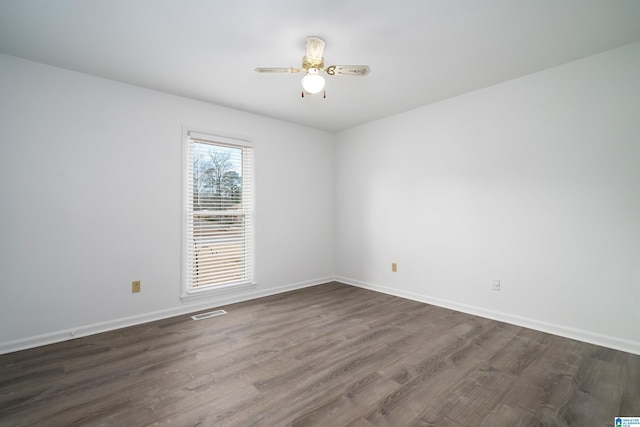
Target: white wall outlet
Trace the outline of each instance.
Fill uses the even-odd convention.
[[[496,291],[500,291],[501,290],[501,286],[500,281],[499,279],[493,279],[492,282],[492,290]]]

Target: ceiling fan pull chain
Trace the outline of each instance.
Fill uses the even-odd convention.
[[[326,99],[326,91],[323,91],[323,99]]]
[[[301,97],[304,98],[304,91],[301,92]]]

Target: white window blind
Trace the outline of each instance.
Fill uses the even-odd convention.
[[[243,141],[192,132],[188,132],[186,140],[185,165],[185,201],[183,293],[189,294],[232,285],[248,284],[253,282],[253,205],[252,148]]]

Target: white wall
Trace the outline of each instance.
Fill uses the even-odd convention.
[[[135,323],[331,280],[333,273],[333,134],[30,62],[0,54],[0,353],[63,339]],[[185,303],[180,301],[181,254],[181,204],[182,128],[184,124],[219,132],[223,136],[250,138],[255,146],[257,247],[256,252],[257,289],[243,294]],[[142,293],[131,294],[131,280],[142,280]]]
[[[338,133],[336,140],[336,271],[338,280],[634,352],[640,354],[640,42],[621,48]],[[502,292],[491,291],[492,277],[502,280]],[[390,263],[398,262],[398,273],[391,273]]]
[[[345,282],[640,353],[640,82],[640,42],[619,49],[342,132],[337,135],[0,55],[0,353],[91,333],[326,281],[335,274]],[[181,194],[181,126],[185,124],[218,131],[224,136],[252,138],[256,147],[257,225],[257,287],[254,291],[186,303],[180,302]],[[131,280],[142,280],[142,293],[130,294]],[[503,291],[491,291],[491,278],[501,278]],[[390,262],[398,262],[399,272],[391,273]]]

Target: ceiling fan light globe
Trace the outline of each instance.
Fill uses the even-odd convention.
[[[322,91],[325,85],[325,81],[323,77],[319,75],[317,69],[310,68],[307,73],[302,79],[302,86],[305,92],[312,94],[316,94]]]

